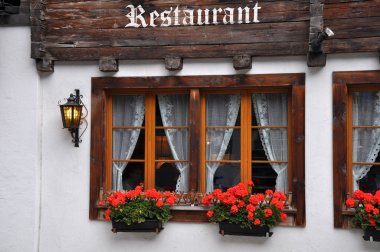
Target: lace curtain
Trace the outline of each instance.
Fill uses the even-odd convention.
[[[287,116],[288,112],[287,95],[274,93],[272,94],[263,94],[253,94],[252,98],[253,102],[253,106],[258,126],[287,126]],[[275,129],[265,128],[259,130],[261,140],[266,156],[269,161],[287,161],[288,155],[288,144],[287,129]],[[288,190],[287,179],[288,175],[287,164],[271,163],[273,170],[277,173],[276,186],[276,190],[280,190],[286,193]]]
[[[352,111],[353,126],[380,126],[380,92],[375,93],[373,92],[353,92]],[[380,129],[373,129],[357,128],[353,130],[353,162],[375,162],[380,149]],[[354,189],[355,190],[359,189],[359,180],[363,178],[371,169],[372,165],[353,165]]]
[[[113,98],[113,126],[142,126],[144,118],[145,108],[144,96],[117,96]],[[113,132],[113,159],[123,160],[127,160],[131,158],[140,134],[140,129],[115,129]],[[113,162],[113,173],[112,190],[123,190],[122,181],[122,175],[128,163],[129,162]]]
[[[221,95],[207,95],[207,102],[206,110],[207,118],[207,126],[235,126],[236,120],[238,116],[240,105],[240,95],[232,95],[225,94]],[[232,135],[234,129],[208,129],[207,131],[206,160],[222,160],[223,158]],[[213,182],[215,173],[221,163],[214,163],[206,162],[206,192],[213,192]]]
[[[159,108],[161,115],[163,124],[165,127],[176,126],[188,126],[188,95],[159,95],[158,98]],[[165,129],[165,134],[168,140],[172,155],[175,160],[188,160],[188,129]],[[188,162],[176,162],[175,164],[180,174],[176,186],[176,191],[181,192],[188,192],[188,188],[189,166]]]

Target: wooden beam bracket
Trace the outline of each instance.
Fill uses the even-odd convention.
[[[36,59],[37,66],[37,70],[40,72],[54,72],[54,61],[50,59],[44,58],[42,59]]]
[[[311,45],[312,41],[316,39],[319,33],[323,31],[324,24],[323,9],[323,1],[319,0],[310,0],[310,17],[309,40],[309,48],[307,56],[307,65],[310,67],[324,67],[326,64],[326,56],[322,49],[318,50],[313,49]]]
[[[165,59],[165,68],[170,71],[173,71],[182,70],[183,66],[183,59],[182,57],[174,56],[166,56]]]
[[[235,55],[233,58],[233,65],[236,70],[248,69],[252,69],[252,59],[251,55],[248,55],[244,54],[246,55]]]
[[[118,60],[117,60],[113,58],[101,58],[99,61],[99,70],[103,72],[117,72],[119,71],[119,67]]]

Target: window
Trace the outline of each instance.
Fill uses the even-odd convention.
[[[298,225],[304,225],[304,123],[304,74],[299,74],[285,75],[156,77],[146,78],[93,78],[92,108],[91,175],[91,218],[95,218],[100,214],[95,205],[101,191],[118,190],[128,190],[143,182],[147,188],[176,191],[181,194],[206,193],[216,188],[225,189],[238,183],[251,179],[256,183],[255,190],[278,189],[292,194],[293,202],[290,213],[294,215],[294,222]]]
[[[380,148],[380,71],[369,71],[367,72],[338,72],[333,74],[333,97],[334,115],[333,156],[334,160],[333,164],[334,174],[334,223],[336,227],[348,227],[351,213],[344,206],[344,202],[348,195],[353,193],[357,189],[372,193],[380,188],[380,157],[378,156]]]

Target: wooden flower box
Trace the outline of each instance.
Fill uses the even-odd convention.
[[[379,242],[380,240],[380,230],[373,227],[368,227],[364,230],[364,234],[363,239],[367,241],[375,241]]]
[[[139,223],[133,223],[129,225],[126,223],[122,222],[118,222],[112,221],[112,227],[111,231],[114,233],[121,232],[154,232],[158,233],[163,229],[163,225],[161,221],[155,220],[146,220],[145,222]]]
[[[220,222],[219,225],[219,233],[224,236],[225,235],[232,235],[249,236],[266,237],[270,237],[274,234],[273,233],[272,231],[271,233],[269,227],[265,226],[252,226],[252,228],[241,228],[239,224],[230,223],[224,222]]]

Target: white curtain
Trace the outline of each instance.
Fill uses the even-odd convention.
[[[254,110],[258,126],[287,126],[287,118],[288,110],[287,95],[278,93],[266,94],[260,93],[262,94],[253,94],[252,98]],[[266,156],[269,161],[288,161],[288,144],[287,129],[275,129],[265,128],[259,130],[261,140]],[[288,173],[287,164],[271,163],[273,170],[277,173],[276,186],[276,190],[280,190],[287,193],[288,189],[287,181]]]
[[[165,127],[176,126],[188,126],[188,95],[159,95],[158,98],[159,107],[163,124]],[[188,160],[188,129],[165,129],[165,133],[174,159],[177,160]],[[189,162],[176,162],[175,164],[180,174],[176,186],[176,192],[188,192],[189,168]]]
[[[235,126],[236,120],[238,116],[240,105],[240,95],[234,94],[224,94],[222,95],[208,95],[207,98],[206,114],[207,126]],[[233,132],[233,129],[207,129],[206,160],[222,160],[225,153]],[[212,163],[208,162],[206,165],[206,188],[207,192],[213,192],[213,182],[215,173],[221,163]]]
[[[145,108],[144,96],[115,96],[113,99],[113,126],[142,126],[144,118]],[[131,158],[140,134],[140,129],[113,129],[113,159],[123,160],[127,160]],[[123,190],[122,181],[122,175],[128,163],[129,162],[113,162],[113,183],[112,190]]]
[[[375,93],[373,92],[353,92],[352,111],[353,126],[380,126],[380,92]],[[353,162],[375,162],[380,149],[380,129],[370,129],[358,128],[353,130]],[[354,189],[355,190],[359,189],[359,180],[363,178],[371,169],[372,165],[353,165]]]

